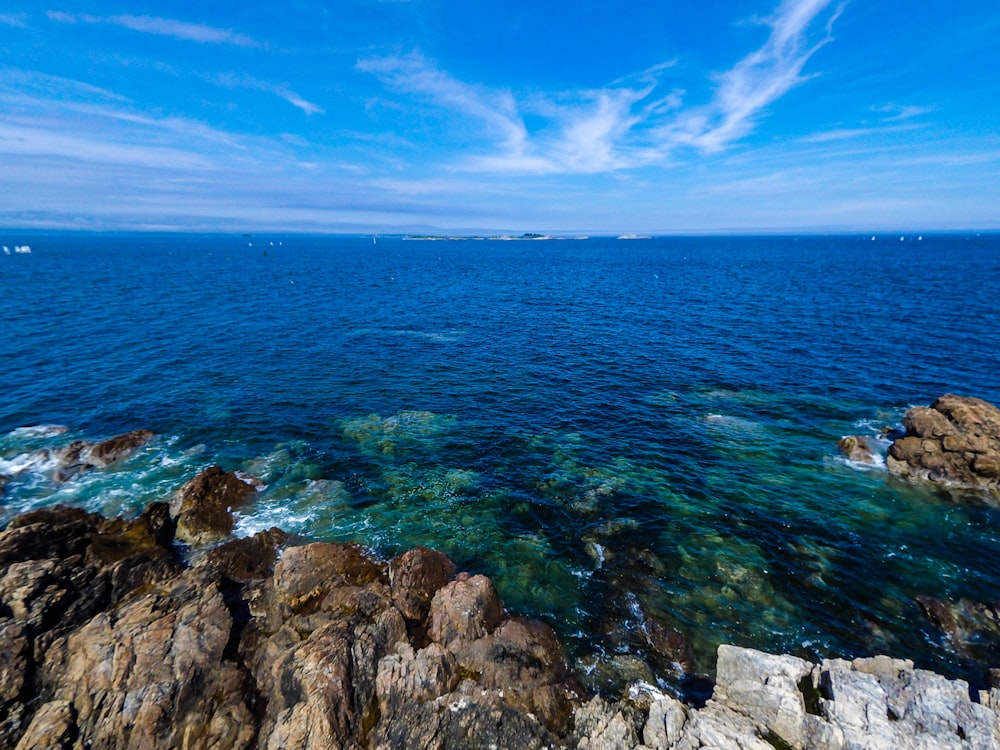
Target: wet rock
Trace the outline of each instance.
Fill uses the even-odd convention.
[[[155,436],[150,430],[141,429],[131,431],[97,443],[90,448],[87,456],[88,462],[98,467],[107,467],[124,459],[143,446]]]
[[[203,559],[197,565],[211,570],[226,578],[239,583],[245,583],[267,579],[273,574],[280,548],[288,542],[289,536],[278,528],[272,528],[247,538],[233,539],[208,551]]]
[[[906,479],[930,482],[944,487],[956,489],[984,490],[995,497],[1000,495],[1000,409],[980,399],[949,394],[938,399],[929,407],[914,407],[909,410],[903,420],[905,434],[890,445],[887,466],[890,472]]]
[[[178,493],[171,508],[177,522],[176,535],[179,540],[194,544],[204,544],[219,541],[229,536],[235,527],[235,521],[232,511],[246,505],[256,492],[253,486],[241,480],[236,474],[223,471],[219,466],[211,466],[201,472],[184,485]]]
[[[48,458],[56,462],[55,477],[57,481],[64,482],[81,472],[97,468],[105,468],[125,459],[152,439],[155,434],[147,430],[142,429],[132,431],[95,443],[84,441],[75,441],[66,446],[48,451]]]
[[[389,577],[393,600],[398,609],[407,619],[420,621],[426,617],[430,610],[431,601],[439,589],[455,577],[456,569],[454,563],[442,553],[419,546],[396,557],[389,563]]]
[[[838,442],[838,447],[843,455],[849,460],[857,463],[870,464],[875,464],[875,460],[876,452],[869,439],[863,436],[852,436],[843,436]]]

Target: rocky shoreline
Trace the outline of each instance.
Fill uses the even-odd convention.
[[[356,544],[297,544],[278,528],[240,539],[232,539],[233,511],[254,497],[253,479],[210,466],[182,486],[169,503],[154,502],[136,519],[113,518],[59,506],[20,515],[0,533],[0,748],[575,748],[742,749],[968,748],[1000,749],[1000,670],[990,670],[976,689],[887,656],[815,662],[724,645],[718,649],[714,689],[703,707],[685,703],[646,681],[635,680],[615,699],[593,695],[570,665],[551,627],[507,612],[488,577],[459,571],[443,553],[414,548],[388,561],[376,560]],[[978,447],[1000,445],[1000,413],[984,402],[945,396],[930,408],[949,422],[921,412],[908,418],[890,453],[890,471],[904,478],[993,493],[993,485],[957,479],[962,466],[993,471]],[[1000,642],[1000,604],[924,599],[918,605],[959,652],[993,667],[991,643]],[[111,465],[145,443],[152,433],[137,431],[97,444],[73,443],[59,459],[73,473]],[[911,451],[914,437],[928,454],[947,452],[957,455],[928,463]]]

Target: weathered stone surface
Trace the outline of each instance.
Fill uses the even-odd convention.
[[[45,704],[36,712],[30,725],[17,744],[14,750],[37,750],[41,748],[52,750],[74,750],[82,746],[78,741],[79,730],[76,725],[76,712],[72,704],[66,701],[54,701]]]
[[[289,536],[278,528],[272,528],[247,538],[233,539],[212,549],[198,562],[198,566],[214,571],[228,579],[241,583],[267,579],[273,574],[280,548],[288,542]]]
[[[402,705],[398,713],[389,719],[380,721],[372,736],[372,747],[376,750],[395,750],[399,748],[419,748],[429,750],[477,750],[481,748],[524,748],[530,750],[562,746],[558,738],[548,733],[531,714],[518,711],[504,703],[496,693],[478,688],[472,680],[465,680],[455,691],[441,696],[432,701],[415,701]]]
[[[915,407],[909,410],[903,420],[905,434],[892,443],[886,463],[890,472],[906,479],[926,481],[948,488],[985,491],[995,499],[1000,493],[1000,409],[980,399],[949,394],[939,398],[929,407]]]
[[[179,540],[195,544],[202,544],[220,541],[231,534],[235,526],[232,510],[241,507],[250,501],[256,491],[252,485],[243,481],[233,473],[226,472],[217,466],[211,466],[198,474],[181,488],[171,506],[177,522],[176,535]]]
[[[499,599],[491,581],[484,576],[462,573],[452,582],[438,590],[431,603],[429,635],[431,640],[447,647],[457,641],[470,642],[489,634],[500,623],[503,614]]]
[[[75,725],[80,735],[88,738],[94,746],[111,748],[196,747],[248,747],[255,733],[251,707],[247,704],[246,677],[236,665],[222,659],[233,623],[218,586],[191,571],[109,613],[102,613],[48,649],[42,671],[43,693],[70,704],[76,712]]]
[[[433,597],[440,588],[454,578],[456,571],[454,563],[441,553],[424,547],[417,547],[394,558],[389,565],[389,577],[393,600],[399,610],[409,620],[423,620],[428,614]]]

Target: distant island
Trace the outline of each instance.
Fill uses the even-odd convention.
[[[408,240],[441,241],[476,240],[513,241],[538,240],[585,240],[590,238],[586,235],[568,236],[558,236],[529,232],[518,235],[510,235],[506,234],[489,236],[461,235],[457,236],[451,235],[404,235],[401,239]]]

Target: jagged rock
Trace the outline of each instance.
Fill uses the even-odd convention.
[[[454,691],[431,701],[416,701],[406,704],[389,720],[380,721],[374,732],[372,746],[376,750],[394,750],[398,748],[420,748],[424,750],[472,750],[476,748],[523,748],[527,750],[539,750],[557,746],[558,739],[546,731],[531,714],[518,711],[507,705],[494,693],[478,688],[472,680],[466,680]]]
[[[876,452],[868,438],[861,436],[857,436],[852,435],[842,437],[838,442],[838,447],[843,455],[849,460],[859,463],[868,464],[874,464]]]
[[[73,722],[77,733],[95,747],[114,748],[219,747],[248,748],[255,735],[253,713],[247,699],[247,677],[236,665],[222,659],[233,623],[218,586],[192,570],[118,608],[114,613],[101,613],[49,649],[42,668],[43,693],[70,705],[76,714]],[[46,717],[36,713],[28,734]]]
[[[886,464],[890,472],[906,479],[926,481],[949,488],[983,490],[995,497],[1000,493],[1000,409],[980,399],[949,394],[939,398],[929,407],[914,407],[909,410],[903,420],[905,434],[891,444]]]
[[[422,547],[417,547],[394,558],[389,565],[389,578],[394,602],[405,618],[412,620],[423,620],[429,612],[431,601],[438,590],[456,576],[455,564],[442,553]]]
[[[247,538],[233,539],[208,551],[203,559],[199,561],[198,566],[217,572],[218,574],[238,583],[245,583],[267,579],[273,574],[280,548],[287,543],[289,536],[278,528],[272,528]]]
[[[656,750],[664,750],[673,746],[681,739],[684,727],[688,717],[688,709],[678,700],[669,696],[664,696],[650,705],[642,736],[644,744]]]
[[[573,744],[580,750],[627,750],[638,747],[642,725],[638,721],[638,715],[627,706],[620,704],[610,704],[598,695],[575,711],[575,730],[573,734]]]
[[[814,663],[724,645],[719,648],[716,691],[703,709],[685,705],[649,684],[635,683],[620,702],[587,698],[567,665],[557,637],[546,624],[507,615],[489,579],[462,573],[449,582],[451,563],[429,550],[415,550],[386,566],[352,544],[314,544],[277,551],[287,538],[276,529],[204,551],[195,567],[183,568],[169,550],[172,526],[167,507],[156,503],[136,520],[110,519],[61,507],[16,518],[0,538],[0,746],[23,748],[281,748],[595,748],[863,750],[996,750],[1000,745],[1000,688],[982,691],[972,703],[967,684],[915,669],[911,662],[883,657]],[[940,609],[939,619],[965,628],[963,610]],[[659,635],[642,635],[652,654]],[[642,623],[655,622],[636,601]]]
[[[776,656],[753,650],[721,645],[718,650],[717,683],[713,700],[731,708],[753,720],[762,735],[772,734],[791,747],[799,750],[837,742],[826,735],[833,735],[821,718],[815,715],[816,687],[813,683],[813,664],[792,656]]]
[[[0,533],[0,565],[30,560],[67,557],[84,553],[104,520],[99,514],[91,514],[81,509],[58,506],[29,512],[12,519],[5,530]]]
[[[194,544],[204,544],[223,540],[231,534],[235,526],[232,510],[241,507],[250,501],[256,491],[252,485],[241,480],[236,474],[223,471],[219,466],[211,466],[198,474],[181,488],[172,504],[171,510],[176,519],[176,535],[179,540]]]
[[[471,642],[492,632],[502,619],[502,609],[499,599],[491,581],[483,575],[472,576],[463,572],[455,580],[438,590],[431,602],[429,635],[431,640],[447,647],[456,641]]]
[[[470,642],[464,639],[451,641],[447,647],[453,652],[461,669],[478,675],[477,682],[480,687],[502,692],[505,703],[535,715],[550,731],[563,736],[570,728],[574,704],[583,692],[570,675],[560,643],[550,627],[540,622],[517,617],[506,619],[490,633]]]
[[[15,750],[37,750],[42,747],[51,750],[75,750],[80,746],[77,742],[79,731],[76,723],[77,715],[72,703],[65,701],[52,701],[41,706],[15,748]]]

